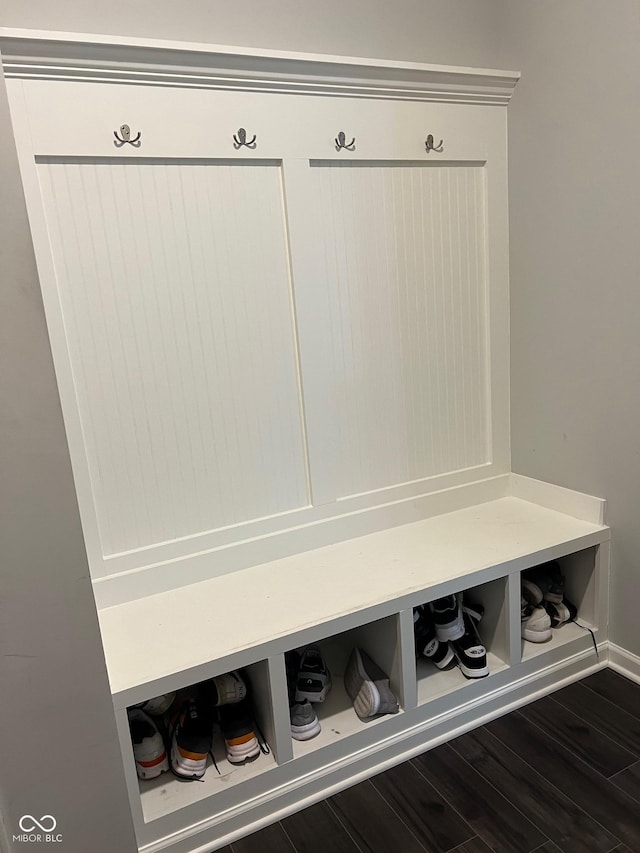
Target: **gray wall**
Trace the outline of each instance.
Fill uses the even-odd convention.
[[[182,0],[178,2],[151,0],[110,0],[101,4],[95,0],[3,0],[0,21],[1,26],[111,34],[260,47],[287,50],[365,56],[450,64],[494,67],[493,59],[499,36],[499,11],[504,5],[503,0],[359,0],[245,0],[239,3],[228,0]]]
[[[640,250],[638,205],[640,197],[640,113],[637,107],[637,88],[640,75],[640,4],[635,0],[540,0],[508,4],[503,20],[505,39],[497,61],[523,71],[509,108],[512,460],[514,471],[607,498],[613,534],[613,568],[610,630],[613,642],[640,656],[637,603],[640,598],[640,393]]]
[[[4,83],[0,78],[0,260],[2,276],[0,291],[0,385],[1,485],[0,676],[0,811],[10,839],[22,814],[55,814],[64,837],[63,853],[127,853],[134,844],[121,774],[120,760],[66,446],[39,289],[7,111]],[[501,4],[492,0],[397,0],[392,4],[379,0],[329,0],[304,7],[300,0],[270,2],[218,3],[202,0],[163,3],[160,15],[156,0],[99,4],[67,0],[4,0],[0,17],[1,26],[92,32],[203,41],[306,51],[376,56],[432,62],[492,66],[497,40],[496,16]]]
[[[60,849],[74,853],[128,851],[135,849],[105,668],[45,322],[10,123],[4,80],[0,77],[0,266],[2,278],[0,289],[0,555],[0,811],[8,839],[20,832],[17,823],[23,814],[55,816],[64,841]],[[51,849],[51,844],[15,845],[15,849]]]

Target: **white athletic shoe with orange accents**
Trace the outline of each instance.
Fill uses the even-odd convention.
[[[153,779],[169,769],[169,765],[163,739],[154,720],[139,708],[128,709],[128,718],[133,747],[133,752],[138,776],[142,779]]]

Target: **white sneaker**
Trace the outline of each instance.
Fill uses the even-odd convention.
[[[169,769],[168,759],[163,740],[154,720],[139,708],[130,708],[128,712],[129,727],[133,746],[133,751],[138,777],[145,780],[154,778]]]
[[[539,643],[548,641],[552,637],[551,624],[551,619],[544,607],[535,605],[527,601],[524,596],[521,596],[521,637],[528,641]]]
[[[247,695],[247,685],[238,671],[233,671],[210,679],[215,690],[214,704],[216,707],[229,704],[236,704],[244,700]]]
[[[162,716],[168,711],[174,700],[176,695],[175,691],[170,693],[161,695],[148,700],[139,706],[144,712],[153,716]]]

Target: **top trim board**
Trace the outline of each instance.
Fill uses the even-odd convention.
[[[409,100],[506,105],[520,76],[518,72],[292,52],[151,39],[138,39],[101,35],[0,28],[0,46],[5,76],[9,78],[70,80],[186,87]]]

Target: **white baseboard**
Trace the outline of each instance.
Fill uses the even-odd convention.
[[[610,642],[608,643],[608,652],[609,656],[608,665],[614,670],[626,677],[640,684],[640,657]]]

